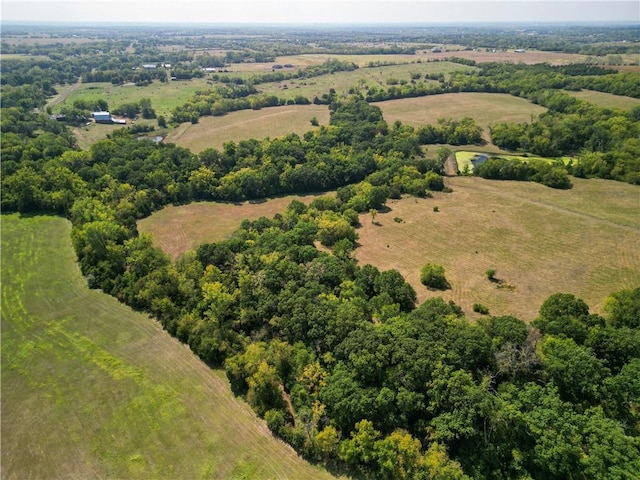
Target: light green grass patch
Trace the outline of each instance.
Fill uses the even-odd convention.
[[[471,161],[475,156],[484,153],[490,156],[493,156],[523,161],[530,161],[534,160],[539,161],[543,161],[549,163],[556,163],[560,162],[565,165],[567,165],[571,162],[575,163],[577,159],[567,156],[550,158],[532,155],[516,155],[505,153],[474,151],[468,151],[462,150],[455,152],[456,163],[460,172],[464,172],[466,168],[468,172],[473,172],[473,165]]]
[[[192,354],[188,348],[166,334],[153,319],[133,311],[99,291],[88,289],[78,269],[70,240],[70,223],[63,218],[43,216],[21,218],[17,215],[2,215],[2,324],[1,418],[2,422],[2,478],[116,478],[139,479],[200,478],[232,478],[234,472],[242,471],[247,478],[331,478],[325,472],[302,461],[293,450],[271,436],[263,422],[256,418],[247,405],[233,396],[223,372],[211,370]]]
[[[58,113],[63,106],[71,106],[75,100],[95,101],[103,98],[108,104],[109,108],[112,109],[124,104],[137,102],[144,98],[150,98],[152,106],[158,115],[169,116],[170,112],[176,107],[183,104],[193,96],[197,91],[210,87],[205,79],[194,79],[183,81],[169,81],[165,83],[154,81],[151,85],[139,87],[132,84],[116,85],[109,83],[83,83],[53,109]]]
[[[626,96],[618,95],[590,90],[583,90],[579,91],[567,91],[565,92],[574,97],[594,104],[600,107],[605,108],[629,110],[632,108],[640,105],[640,99]]]
[[[229,113],[222,116],[210,117],[204,117],[196,124],[184,123],[175,129],[167,136],[166,141],[187,148],[196,153],[208,148],[222,149],[223,144],[229,141],[236,141],[251,139],[275,138],[294,133],[300,135],[316,128],[311,125],[311,120],[314,116],[320,125],[327,125],[329,121],[329,111],[327,105],[294,105],[292,106],[271,107],[258,110],[245,110]]]

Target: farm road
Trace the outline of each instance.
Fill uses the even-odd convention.
[[[55,97],[49,102],[48,102],[47,106],[52,108],[63,101],[74,91],[81,85],[80,79],[78,82],[68,87],[61,93]]]

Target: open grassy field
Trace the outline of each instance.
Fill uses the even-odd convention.
[[[276,95],[282,98],[292,98],[297,95],[302,95],[310,99],[316,96],[320,97],[332,88],[340,95],[348,92],[351,87],[371,86],[388,88],[387,80],[392,79],[410,81],[412,73],[419,73],[422,77],[422,82],[438,84],[432,80],[424,80],[424,75],[442,73],[446,75],[456,71],[470,71],[476,68],[449,62],[428,62],[416,63],[415,58],[413,63],[366,68],[360,68],[353,71],[336,73],[317,77],[262,84],[256,87],[262,92]],[[380,62],[385,56],[371,56],[370,61],[376,61],[375,57],[381,57]]]
[[[178,206],[168,206],[148,217],[138,221],[138,230],[142,233],[152,233],[155,246],[160,247],[174,259],[186,251],[197,248],[200,244],[223,240],[229,237],[240,225],[243,219],[254,220],[263,216],[271,219],[276,213],[283,212],[293,199],[309,204],[317,195],[296,196],[292,195],[274,198],[259,202],[246,202],[239,204],[211,202],[201,202]]]
[[[637,247],[640,236],[640,187],[612,181],[573,179],[573,190],[554,190],[536,183],[485,180],[473,177],[446,178],[446,184],[455,190],[449,194],[436,193],[433,199],[408,198],[388,203],[390,211],[376,216],[377,225],[372,225],[369,215],[363,215],[359,231],[361,247],[355,251],[360,264],[371,263],[382,269],[397,268],[415,288],[421,301],[436,296],[454,300],[471,317],[478,316],[471,311],[473,303],[485,304],[493,315],[513,314],[527,321],[534,319],[541,304],[550,295],[557,292],[572,293],[585,300],[594,312],[599,312],[606,296],[614,291],[640,286],[640,252]],[[445,291],[430,291],[420,284],[420,269],[424,263],[437,263],[444,267],[453,289]],[[491,268],[498,270],[496,276],[515,289],[499,289],[486,278],[485,271]],[[394,222],[395,217],[402,218],[402,223]],[[439,206],[439,212],[432,211],[434,206]]]
[[[198,124],[184,123],[171,132],[164,140],[187,148],[196,153],[208,148],[214,148],[221,149],[225,142],[244,140],[252,138],[261,139],[268,137],[275,138],[292,133],[301,135],[314,128],[309,121],[315,116],[320,125],[327,125],[329,121],[329,111],[327,106],[319,105],[291,105],[287,106],[266,108],[259,110],[245,110],[229,113],[223,116],[201,118]]]
[[[543,107],[532,103],[524,99],[506,94],[482,93],[473,93],[463,92],[378,102],[374,104],[382,109],[386,121],[391,124],[397,120],[416,127],[428,124],[435,124],[439,118],[445,118],[460,119],[466,117],[472,117],[484,130],[483,137],[490,143],[489,127],[493,124],[501,122],[520,122],[529,121],[547,110]]]
[[[565,91],[570,95],[581,100],[584,100],[604,108],[614,108],[627,110],[640,105],[640,99],[624,96],[590,90],[582,90],[578,92],[574,91]]]
[[[559,292],[573,293],[587,302],[594,312],[599,312],[606,296],[615,291],[640,286],[640,253],[636,247],[640,238],[640,187],[612,181],[573,179],[573,190],[554,190],[536,183],[485,180],[472,176],[445,179],[455,192],[448,194],[436,193],[433,199],[408,198],[389,202],[389,211],[377,215],[375,226],[367,213],[361,219],[359,247],[355,254],[360,264],[370,263],[382,269],[397,268],[415,288],[421,301],[433,296],[441,296],[459,303],[470,317],[477,317],[472,311],[472,303],[483,303],[494,315],[513,314],[527,321],[534,319],[541,304],[549,295]],[[153,233],[155,243],[175,258],[181,253],[202,243],[225,239],[240,223],[241,219],[272,215],[284,209],[290,200],[277,199],[258,204],[241,205],[206,203],[166,208],[139,223],[140,231]],[[431,292],[419,283],[420,268],[427,262],[444,265],[453,289],[442,292]],[[514,287],[501,289],[487,280],[485,273],[490,267],[497,270],[497,278]]]
[[[271,436],[264,423],[257,418],[246,404],[233,397],[224,373],[210,369],[196,358],[189,349],[167,335],[154,320],[131,310],[99,291],[89,290],[77,267],[69,238],[70,226],[66,220],[56,217],[19,218],[16,214],[2,217],[2,378],[1,413],[2,425],[1,478],[6,480],[71,478],[158,479],[204,479],[331,478],[327,473],[302,461],[291,448]]]
[[[104,99],[111,109],[127,103],[137,102],[144,98],[150,98],[152,106],[158,115],[169,116],[170,112],[177,106],[183,104],[199,90],[209,87],[206,79],[194,79],[183,81],[171,81],[164,83],[155,80],[151,85],[139,87],[132,84],[118,85],[103,82],[97,83],[82,83],[66,98],[54,107],[54,112],[59,112],[64,105],[72,105],[75,100],[94,101],[100,99]]]

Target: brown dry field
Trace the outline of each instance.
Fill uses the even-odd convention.
[[[432,53],[428,51],[417,54],[416,57],[429,60],[436,60],[448,57],[458,57],[473,60],[479,63],[492,62],[503,62],[533,64],[538,63],[548,63],[554,65],[568,64],[582,62],[589,57],[585,55],[557,52],[553,52],[529,50],[523,53],[517,53],[513,51],[497,52],[475,51],[459,50],[461,51],[449,51],[438,53]]]
[[[309,121],[315,116],[321,126],[329,123],[329,111],[326,106],[318,105],[296,105],[294,106],[271,107],[258,110],[245,110],[231,113],[217,117],[202,117],[198,124],[185,123],[181,125],[168,135],[165,141],[190,149],[193,153],[198,153],[207,148],[222,149],[224,142],[253,138],[260,139],[268,137],[274,138],[293,133],[301,135],[314,128]]]
[[[594,312],[601,312],[604,299],[612,292],[640,286],[640,252],[637,248],[640,235],[640,187],[612,181],[573,179],[574,188],[567,191],[555,190],[535,183],[485,180],[473,177],[446,178],[454,193],[438,193],[431,199],[406,198],[388,203],[389,211],[378,213],[375,226],[367,213],[361,216],[359,247],[354,253],[360,265],[370,263],[382,270],[397,269],[415,287],[420,302],[435,296],[455,300],[471,319],[479,316],[471,311],[474,303],[485,304],[493,315],[513,314],[529,322],[535,318],[541,304],[549,295],[559,292],[572,293],[586,301]],[[153,233],[155,243],[174,258],[204,242],[211,242],[227,238],[244,218],[270,217],[284,210],[293,197],[284,197],[260,203],[229,204],[203,203],[167,208],[139,222],[139,231]],[[453,289],[445,291],[430,291],[419,282],[420,269],[424,263],[438,263],[444,267]],[[498,270],[496,277],[515,289],[500,289],[486,279],[485,271],[491,268]],[[306,203],[314,198],[297,197]],[[403,223],[394,221],[397,216]]]
[[[257,202],[229,203],[207,202],[201,202],[180,206],[169,206],[138,222],[138,230],[142,233],[151,233],[153,237],[153,243],[175,259],[188,250],[196,249],[200,244],[214,242],[226,239],[239,227],[243,219],[255,220],[263,216],[271,219],[276,213],[283,212],[293,199],[309,204],[318,195],[310,194],[302,196],[284,196]]]
[[[513,314],[526,321],[534,320],[543,301],[555,292],[568,292],[585,300],[593,312],[600,312],[606,296],[618,290],[640,286],[640,252],[637,247],[640,235],[640,187],[612,181],[573,179],[574,189],[565,191],[554,190],[535,183],[487,180],[471,177],[446,178],[447,185],[453,188],[453,194],[436,193],[433,199],[408,198],[390,202],[388,212],[377,214],[375,226],[367,214],[361,217],[360,245],[355,254],[360,264],[370,263],[382,270],[396,268],[416,290],[420,302],[437,295],[459,304],[470,318],[478,318],[471,308],[475,302],[488,307],[492,315]],[[419,282],[420,271],[425,262],[443,265],[452,289],[445,291],[430,291]],[[485,271],[492,268],[497,271],[496,277],[516,289],[500,289],[486,278]],[[394,222],[395,217],[402,218],[402,223]],[[439,212],[432,211],[434,206],[439,206]]]
[[[439,118],[461,119],[465,117],[471,117],[484,129],[483,138],[490,143],[489,126],[501,122],[527,122],[545,112],[546,108],[534,104],[525,99],[506,94],[484,93],[473,93],[463,92],[378,102],[373,104],[382,109],[385,120],[390,124],[398,120],[403,123],[417,127],[429,124],[436,124]]]

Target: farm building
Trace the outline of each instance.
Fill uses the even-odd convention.
[[[110,114],[109,112],[103,111],[101,112],[92,112],[91,115],[96,123],[109,124],[113,123],[113,119]]]
[[[157,64],[143,64],[143,68],[149,70],[155,70],[157,68]]]

